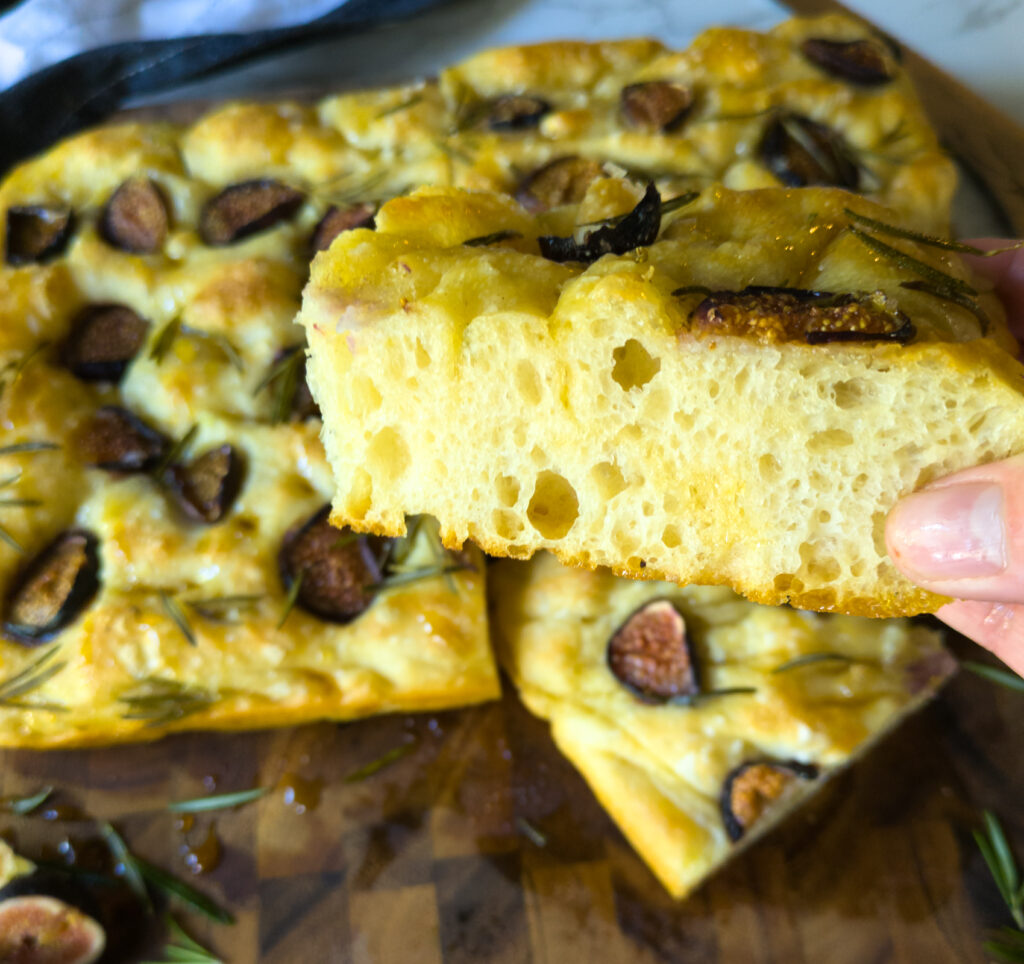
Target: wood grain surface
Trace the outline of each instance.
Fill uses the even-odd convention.
[[[815,801],[680,904],[669,899],[550,740],[546,725],[532,718],[508,691],[500,703],[463,711],[240,735],[188,734],[147,746],[53,753],[8,752],[0,755],[0,795],[24,794],[50,782],[59,788],[57,800],[116,823],[138,854],[183,877],[189,877],[169,800],[261,786],[274,788],[258,803],[197,818],[193,841],[213,822],[224,853],[219,868],[192,881],[238,915],[234,926],[216,925],[188,912],[177,915],[193,935],[230,962],[394,962],[424,964],[607,962],[906,962],[983,962],[985,931],[1010,921],[971,836],[985,807],[999,814],[1019,854],[1024,855],[1024,763],[1021,752],[1024,697],[962,671],[939,698],[866,758],[834,780]],[[78,848],[98,832],[90,821],[51,822],[38,815],[0,820],[6,836],[32,857],[52,855],[64,839]],[[345,775],[406,742],[413,752],[364,780],[346,783]],[[288,804],[285,789],[306,780],[307,812]],[[956,646],[976,657],[974,646],[960,639]]]
[[[948,74],[903,44],[900,40],[903,62],[920,96],[925,109],[946,148],[975,175],[978,180],[991,194],[997,205],[1006,215],[1008,229],[1017,237],[1024,237],[1024,134],[1024,128]],[[877,28],[835,0],[780,0],[794,13],[804,16],[840,13]]]

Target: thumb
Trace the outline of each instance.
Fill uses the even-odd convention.
[[[885,541],[892,561],[908,578],[927,589],[953,598],[1008,603],[1024,603],[1024,455],[971,468],[939,480],[900,501],[888,516]]]

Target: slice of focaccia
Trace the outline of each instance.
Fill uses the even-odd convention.
[[[609,178],[592,184],[582,204],[534,218],[502,196],[430,188],[393,201],[379,211],[376,231],[352,231],[315,260],[300,316],[311,348],[310,384],[324,414],[327,452],[338,481],[332,518],[368,531],[399,534],[409,511],[437,516],[447,546],[471,539],[491,554],[521,557],[549,548],[565,563],[610,567],[621,575],[730,586],[755,601],[875,616],[931,611],[942,602],[900,577],[886,554],[883,524],[898,498],[950,471],[1024,451],[1024,368],[1013,358],[1000,307],[947,251],[894,235],[892,214],[844,192],[822,189],[734,192],[718,188],[660,203],[655,189]]]
[[[708,875],[796,808],[829,778],[925,702],[956,667],[935,633],[901,620],[883,622],[754,605],[721,587],[687,587],[620,579],[608,573],[568,569],[545,553],[528,563],[503,562],[494,567],[490,584],[499,658],[529,709],[550,722],[554,741],[579,770],[635,848],[673,897],[684,897]]]

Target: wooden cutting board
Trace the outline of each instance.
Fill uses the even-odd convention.
[[[936,701],[858,764],[835,779],[814,803],[680,904],[669,899],[550,741],[546,725],[532,718],[509,692],[499,704],[430,716],[385,718],[345,725],[325,724],[267,733],[180,735],[152,745],[89,751],[0,753],[0,795],[23,794],[49,783],[59,787],[59,800],[116,823],[137,853],[182,877],[190,877],[167,801],[259,786],[274,788],[258,802],[198,819],[189,839],[201,840],[212,822],[224,853],[218,869],[191,881],[236,914],[237,925],[216,925],[190,913],[178,915],[193,935],[230,962],[391,962],[433,964],[604,962],[907,962],[984,962],[984,930],[1010,921],[970,834],[985,807],[1000,815],[1019,853],[1024,855],[1024,698],[963,671]],[[53,852],[66,837],[76,846],[97,832],[87,820],[52,822],[37,816],[1,820],[7,836],[32,857]],[[356,783],[344,777],[400,745],[413,747],[405,757]],[[297,786],[300,807],[286,801]]]

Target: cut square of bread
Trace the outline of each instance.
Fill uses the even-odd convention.
[[[610,567],[620,575],[731,587],[756,602],[875,616],[933,611],[944,601],[902,578],[885,552],[885,516],[900,497],[951,471],[1024,451],[1024,376],[998,304],[953,253],[895,234],[894,214],[835,189],[732,191],[718,187],[660,202],[653,188],[605,178],[592,184],[582,203],[533,217],[502,195],[426,188],[383,206],[374,231],[351,231],[315,260],[300,315],[310,347],[310,384],[324,414],[324,440],[337,481],[332,518],[366,531],[401,534],[407,512],[435,515],[449,547],[471,539],[491,554],[523,558],[548,548],[567,564]]]
[[[674,898],[686,897],[705,878],[795,810],[829,779],[926,702],[957,667],[936,633],[903,620],[877,621],[755,605],[720,587],[686,587],[621,579],[608,573],[569,569],[545,553],[526,563],[504,561],[493,567],[490,584],[498,657],[530,711],[550,723],[553,740],[579,771],[644,861]]]

